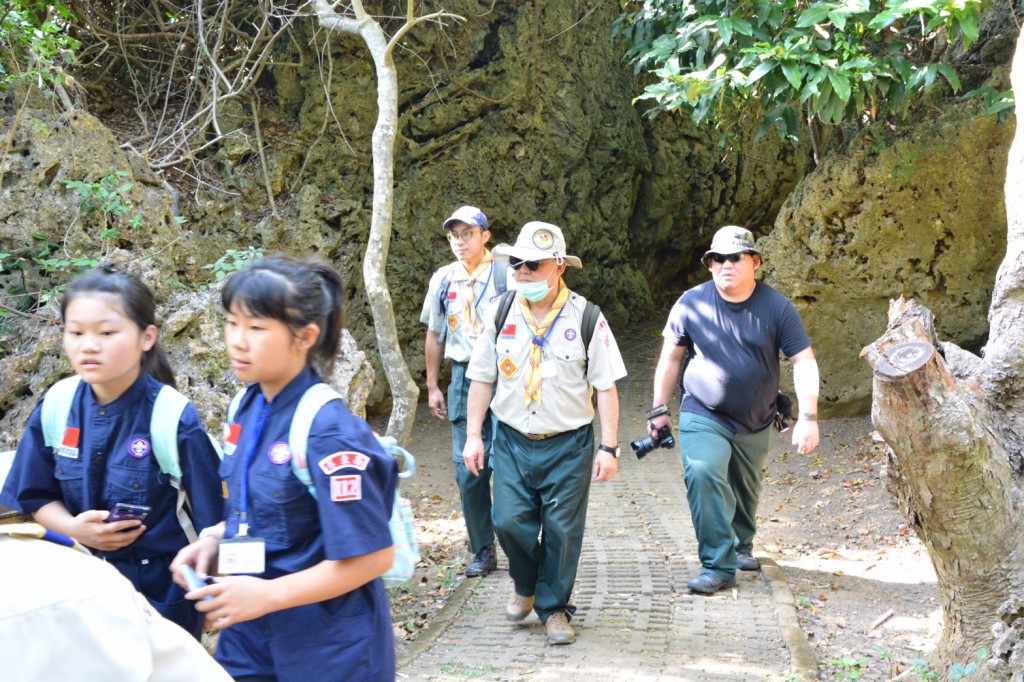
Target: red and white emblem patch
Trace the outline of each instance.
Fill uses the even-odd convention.
[[[79,458],[79,449],[78,447],[80,435],[80,429],[76,427],[67,426],[63,438],[60,445],[53,450],[55,454],[65,457],[75,459]]]
[[[358,452],[350,451],[344,451],[335,453],[324,458],[317,464],[325,474],[330,475],[339,470],[345,468],[354,468],[364,472],[371,459],[366,455]]]
[[[331,486],[331,499],[336,502],[360,500],[362,496],[361,491],[361,475],[346,475],[344,476],[334,476],[330,478]]]

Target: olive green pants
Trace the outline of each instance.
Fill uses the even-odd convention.
[[[485,416],[482,431],[485,453],[484,466],[478,475],[473,475],[466,467],[463,452],[467,438],[467,398],[470,381],[466,376],[467,363],[453,363],[451,381],[447,394],[449,417],[451,423],[453,448],[452,455],[456,481],[459,487],[462,510],[472,551],[474,555],[494,542],[494,530],[492,524],[492,502],[490,456],[492,436],[492,418],[489,410]]]
[[[509,569],[517,594],[536,597],[534,609],[543,623],[554,610],[565,610],[570,618],[576,609],[569,604],[580,558],[594,458],[593,427],[589,425],[543,440],[531,440],[501,422],[496,422],[492,454],[494,493],[493,513],[495,530],[501,546],[509,560]]]
[[[736,573],[736,552],[751,554],[756,528],[756,514],[763,481],[763,471],[767,454],[772,446],[774,430],[770,427],[756,434],[737,435],[716,420],[685,412],[680,415],[679,440],[689,507],[698,542],[698,551],[703,573],[712,573],[723,579],[730,579]]]

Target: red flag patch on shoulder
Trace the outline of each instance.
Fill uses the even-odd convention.
[[[505,338],[514,339],[516,335],[516,324],[512,323],[509,323],[504,325],[500,333],[500,337]]]
[[[362,496],[361,491],[361,475],[346,475],[344,476],[334,476],[330,478],[331,486],[331,499],[336,502],[360,500]]]
[[[370,460],[368,456],[359,452],[349,451],[341,451],[325,457],[319,461],[318,465],[325,474],[330,475],[341,469],[348,468],[354,468],[361,471],[365,470]]]

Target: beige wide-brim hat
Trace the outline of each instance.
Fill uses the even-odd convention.
[[[560,260],[576,268],[582,268],[582,262],[578,257],[566,254],[565,240],[561,229],[557,225],[536,221],[524,224],[514,245],[501,244],[494,247],[492,253],[495,258],[509,259],[510,257],[525,261],[537,261],[551,259]]]
[[[702,264],[707,266],[709,257],[713,254],[728,255],[747,252],[756,254],[763,259],[762,254],[756,248],[753,234],[743,227],[730,225],[720,229],[715,233],[710,247],[701,259]]]

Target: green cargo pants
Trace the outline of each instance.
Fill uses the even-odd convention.
[[[703,571],[727,580],[736,574],[736,552],[751,554],[756,527],[756,513],[763,482],[763,469],[768,451],[772,448],[774,429],[770,427],[759,433],[748,435],[737,435],[716,420],[686,412],[680,414],[679,439],[689,506],[698,542],[698,549]]]
[[[570,618],[576,609],[569,604],[580,559],[594,458],[593,427],[589,425],[543,440],[531,440],[505,424],[496,421],[492,458],[494,489],[494,524],[498,539],[509,560],[509,569],[517,594],[536,597],[534,610],[543,623],[554,610],[565,610]]]

